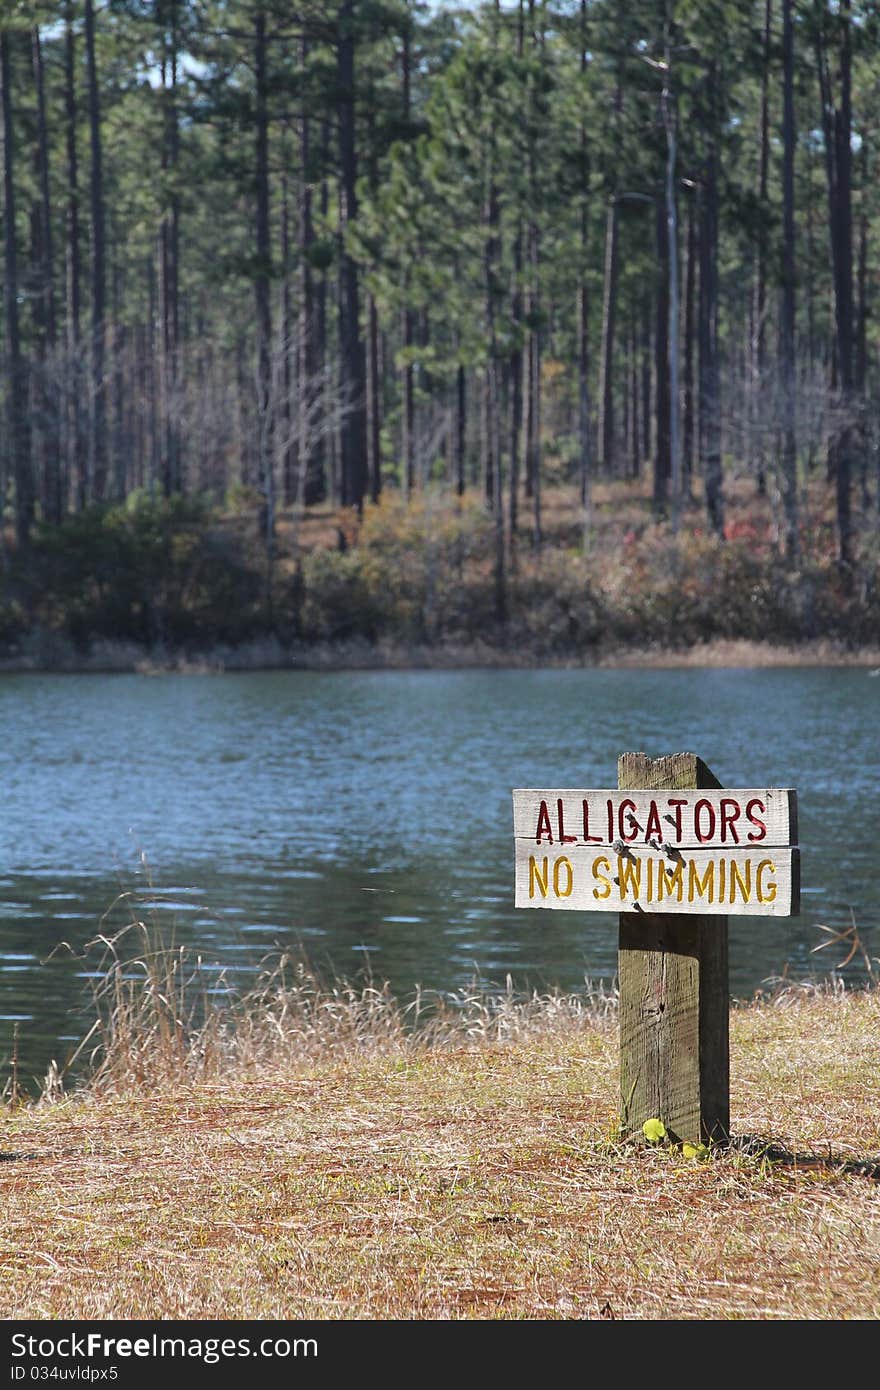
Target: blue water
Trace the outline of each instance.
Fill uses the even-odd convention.
[[[847,929],[854,918],[870,955],[880,955],[873,816],[878,790],[877,710],[880,682],[864,669],[281,673],[219,676],[25,676],[0,678],[0,788],[0,1068],[9,1055],[13,1022],[18,1019],[23,1065],[36,1073],[52,1055],[63,1061],[83,1023],[73,1012],[81,1002],[86,968],[58,943],[78,950],[102,924],[109,931],[136,912],[164,924],[243,977],[277,945],[302,949],[319,969],[352,975],[366,967],[404,995],[416,984],[450,991],[475,977],[541,987],[612,978],[617,964],[614,915],[514,911],[510,791],[513,786],[615,786],[618,752],[694,750],[728,786],[795,786],[799,792],[803,911],[796,919],[731,918],[731,989],[746,997],[772,976],[825,973],[844,957],[846,948],[814,954],[822,924]],[[843,973],[855,981],[864,969],[858,956]]]

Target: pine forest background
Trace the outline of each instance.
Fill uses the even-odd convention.
[[[57,639],[82,650],[101,638],[192,649],[254,640],[494,644],[503,650],[580,657],[609,643],[679,645],[721,636],[796,642],[825,637],[860,647],[880,640],[880,413],[878,407],[880,5],[862,0],[512,0],[458,8],[396,0],[1,0],[3,270],[0,645],[7,656]]]

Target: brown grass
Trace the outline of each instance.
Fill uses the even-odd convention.
[[[606,998],[470,996],[434,1012],[426,1033],[414,1038],[408,1020],[382,988],[322,990],[306,973],[283,984],[277,973],[252,1000],[227,1005],[221,1027],[184,1017],[172,991],[164,1004],[149,997],[169,959],[127,997],[123,969],[105,1002],[100,1054],[93,1087],[71,1097],[9,1112],[2,1122],[0,1317],[232,1318],[872,1318],[880,1315],[880,1149],[875,1078],[880,1064],[880,990],[850,993],[789,988],[772,1000],[733,1010],[732,1111],[736,1143],[705,1161],[615,1140],[616,1044],[613,1009]],[[106,1011],[114,990],[117,1034]]]
[[[386,983],[337,978],[327,983],[302,960],[283,954],[266,962],[255,983],[241,993],[230,986],[224,973],[204,964],[198,953],[165,937],[151,916],[142,921],[132,910],[132,921],[113,935],[100,935],[83,949],[92,985],[94,1021],[62,1073],[53,1063],[43,1087],[44,1100],[62,1100],[69,1076],[87,1077],[90,1096],[139,1094],[192,1084],[227,1083],[308,1064],[379,1055],[405,1056],[472,1043],[510,1043],[604,1022],[616,1012],[616,993],[588,984],[583,994],[515,993],[509,975],[503,988],[488,988],[479,984],[444,994],[418,989],[408,1004],[397,1001]],[[104,919],[121,907],[135,908],[133,896],[123,892]]]

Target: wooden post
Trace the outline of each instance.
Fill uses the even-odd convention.
[[[636,912],[619,915],[620,1049],[621,1125],[624,1132],[638,1132],[646,1119],[660,1118],[672,1140],[699,1142],[728,1139],[729,1131],[729,1006],[727,917]],[[690,752],[652,759],[641,753],[625,753],[618,761],[618,789],[696,789],[722,786],[702,760]]]
[[[618,759],[618,789],[513,789],[516,907],[619,913],[620,1049],[621,1122],[624,1132],[638,1132],[647,1120],[660,1119],[673,1141],[725,1141],[729,1135],[728,952],[727,915],[792,916],[799,912],[800,860],[797,845],[797,794],[792,788],[723,788],[704,763],[691,752],[654,759],[629,753]]]

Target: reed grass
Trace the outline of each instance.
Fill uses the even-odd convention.
[[[70,1077],[85,1077],[91,1094],[138,1094],[181,1084],[205,1083],[355,1056],[405,1056],[469,1044],[514,1042],[605,1025],[616,1016],[616,991],[587,981],[581,993],[515,991],[510,975],[500,988],[475,984],[445,993],[417,989],[408,1001],[397,1000],[386,982],[337,978],[327,982],[305,961],[283,953],[265,962],[253,984],[243,990],[195,951],[165,935],[152,920],[135,919],[115,934],[100,934],[84,948],[91,978],[93,1022],[64,1069],[50,1067],[43,1095],[58,1100]]]

